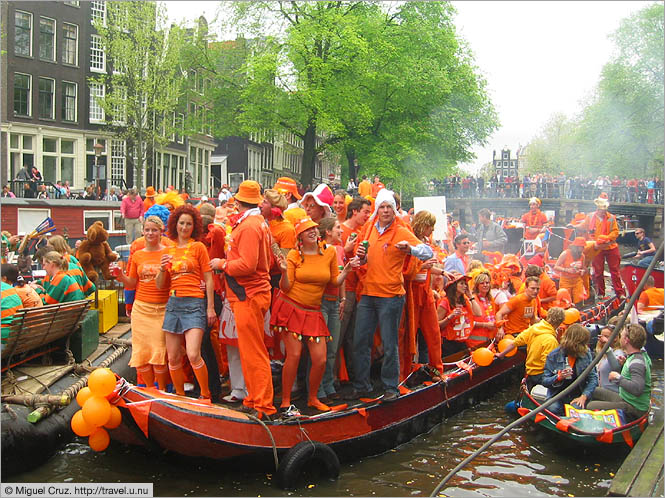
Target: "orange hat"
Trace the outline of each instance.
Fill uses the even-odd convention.
[[[573,219],[573,221],[579,222],[580,221],[584,221],[586,218],[586,214],[584,213],[576,213]]]
[[[453,273],[452,276],[453,278],[449,280],[448,281],[444,286],[444,289],[446,289],[451,285],[458,282],[463,279],[467,281],[467,284],[471,277],[467,275],[458,273]]]
[[[301,196],[298,192],[296,181],[291,178],[287,177],[281,177],[277,179],[277,180],[273,188],[279,192],[283,194],[289,192],[294,195],[296,199],[300,200]]]
[[[309,217],[299,219],[295,225],[295,232],[297,238],[301,233],[310,228],[319,226]]]
[[[562,288],[557,291],[556,298],[559,302],[560,307],[566,309],[572,306],[572,300],[569,292],[567,288]]]
[[[154,197],[156,196],[156,192],[153,186],[148,186],[146,190],[145,198],[146,197]]]
[[[586,243],[586,240],[582,237],[576,237],[571,244],[572,246],[576,246],[584,248]]]
[[[236,200],[250,204],[259,204],[263,199],[260,192],[260,185],[256,181],[250,180],[245,180],[239,185],[238,192],[234,196]]]

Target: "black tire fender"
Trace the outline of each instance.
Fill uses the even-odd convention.
[[[340,464],[339,459],[334,451],[327,445],[323,443],[315,441],[304,441],[297,444],[288,450],[285,456],[280,461],[276,476],[278,486],[283,489],[291,489],[296,486],[302,472],[306,466],[312,463],[317,463],[320,465],[322,474],[331,479],[337,479],[340,471]]]

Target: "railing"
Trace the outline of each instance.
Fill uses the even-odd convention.
[[[50,182],[41,181],[19,180],[11,180],[8,182],[11,191],[18,198],[36,198],[59,199],[84,199],[84,195],[85,189],[75,189],[70,187],[68,196],[63,192],[54,184]],[[113,188],[122,188],[128,190],[129,188],[124,179],[112,179]]]

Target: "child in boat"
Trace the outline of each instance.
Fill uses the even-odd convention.
[[[629,419],[636,419],[648,412],[650,406],[651,388],[652,384],[651,375],[651,360],[647,353],[642,349],[646,342],[646,332],[644,328],[637,324],[625,326],[621,333],[621,346],[625,350],[627,357],[620,374],[617,370],[609,373],[609,380],[616,383],[619,388],[618,393],[602,387],[597,388],[594,393],[594,400],[589,405],[589,409],[595,410],[622,409]]]
[[[547,357],[542,380],[542,384],[548,388],[548,399],[567,388],[587,367],[591,363],[593,356],[588,347],[590,336],[589,330],[577,323],[570,326],[566,331],[561,340],[560,346],[553,350]],[[598,385],[598,377],[595,366],[589,373],[585,381],[578,385],[576,389],[563,398],[550,405],[549,410],[553,413],[560,415],[564,413],[564,404],[568,403],[583,409]]]

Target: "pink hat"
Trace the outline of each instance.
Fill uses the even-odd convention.
[[[301,203],[309,196],[312,196],[315,202],[320,206],[328,209],[330,215],[333,215],[332,206],[334,199],[333,193],[329,187],[325,184],[319,184],[314,190],[313,192],[308,192],[304,194],[302,198]]]

